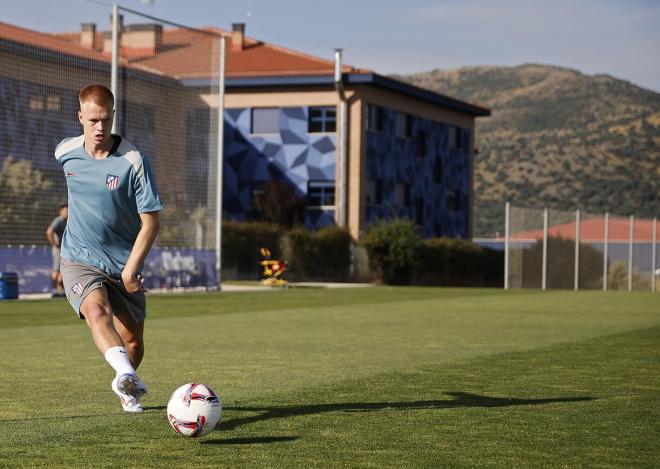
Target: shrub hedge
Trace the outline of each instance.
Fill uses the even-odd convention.
[[[223,226],[223,267],[229,271],[224,274],[230,278],[259,278],[261,274],[260,262],[262,258],[259,251],[262,246],[270,250],[273,258],[284,258],[290,268],[285,278],[296,281],[314,280],[321,281],[355,281],[355,273],[363,270],[357,264],[356,247],[366,250],[371,276],[368,280],[391,284],[441,285],[454,286],[501,286],[503,275],[503,252],[487,249],[465,240],[444,238],[422,239],[413,223],[405,219],[377,222],[362,237],[357,247],[347,229],[331,226],[312,232],[299,225],[287,231],[278,225],[262,222],[240,222],[224,221]]]
[[[222,237],[222,254],[223,268],[236,271],[236,278],[259,278],[261,267],[259,263],[262,259],[260,252],[260,248],[264,247],[270,250],[273,258],[281,257],[280,239],[284,231],[280,226],[270,223],[249,221],[245,222],[225,221],[223,222]]]

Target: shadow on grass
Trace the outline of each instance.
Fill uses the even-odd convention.
[[[212,445],[242,445],[263,444],[292,441],[297,440],[299,437],[291,436],[284,436],[278,437],[275,436],[271,437],[255,437],[235,438],[221,439],[205,440],[201,441],[201,444]]]
[[[238,418],[220,422],[217,427],[218,430],[229,431],[243,425],[265,420],[278,419],[331,412],[367,412],[388,410],[446,409],[451,408],[482,407],[486,408],[495,407],[521,406],[550,404],[554,403],[591,401],[597,398],[589,396],[583,397],[561,397],[534,399],[527,399],[492,397],[462,392],[445,393],[455,399],[402,402],[350,403],[323,404],[300,406],[268,407],[225,407],[225,410],[231,410],[245,412],[262,412],[254,416]]]
[[[167,409],[167,406],[145,406],[144,409],[144,411],[152,411],[163,410]]]
[[[29,417],[18,419],[0,419],[0,424],[14,422],[26,422],[34,420],[56,420],[79,419],[87,419],[85,418],[93,419],[101,417],[107,417],[128,416],[139,415],[160,413],[159,411],[166,409],[166,406],[148,406],[144,408],[144,413],[130,414],[132,413],[118,411],[113,413],[79,415],[53,416]]]

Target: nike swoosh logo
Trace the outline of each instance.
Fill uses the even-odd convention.
[[[67,171],[66,176],[74,176],[77,174],[72,172],[68,172]]]

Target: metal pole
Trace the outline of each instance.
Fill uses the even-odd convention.
[[[112,40],[111,63],[111,91],[114,97],[115,104],[113,124],[112,127],[112,133],[117,133],[118,110],[119,106],[118,85],[117,81],[118,77],[118,70],[119,62],[118,64],[119,41],[119,18],[118,5],[113,3],[112,14]]]
[[[653,227],[652,232],[653,236],[652,249],[652,266],[651,287],[651,291],[654,292],[656,291],[656,253],[657,231],[657,219],[655,216],[653,219]]]
[[[338,165],[339,173],[337,205],[337,222],[338,226],[343,227],[347,226],[347,139],[348,133],[347,128],[348,124],[346,95],[342,79],[342,49],[338,47],[335,51],[335,72],[334,76],[335,86],[338,93],[339,103],[339,131],[337,136],[338,140]]]
[[[634,215],[630,215],[629,228],[629,242],[628,265],[628,292],[632,291],[632,278],[633,256],[633,248],[634,226]]]
[[[504,289],[507,290],[509,289],[509,248],[510,226],[510,203],[506,201],[505,208],[505,245],[504,268]]]
[[[543,247],[542,270],[542,290],[546,291],[547,287],[547,259],[548,237],[548,209],[544,207],[543,221],[544,225],[543,230]]]
[[[576,211],[576,218],[575,249],[575,253],[574,274],[575,272],[574,281],[574,289],[576,292],[579,288],[579,264],[580,242],[580,211],[578,208]]]
[[[221,255],[222,227],[223,187],[224,140],[224,124],[225,102],[225,73],[226,39],[223,34],[220,39],[219,88],[218,119],[218,132],[217,151],[216,174],[216,218],[215,222],[216,232],[216,243],[215,247],[216,261],[216,270],[218,281],[218,289],[222,289],[222,279],[221,275],[222,261]]]
[[[609,213],[606,211],[604,221],[604,239],[603,262],[603,291],[607,291],[608,264],[608,252],[609,230]]]

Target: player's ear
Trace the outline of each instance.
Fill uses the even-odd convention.
[[[78,112],[78,118],[81,125],[83,124],[83,122],[82,113],[80,109]]]

